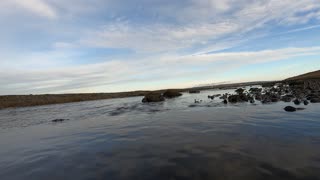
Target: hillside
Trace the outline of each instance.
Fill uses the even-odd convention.
[[[286,81],[290,81],[303,80],[318,79],[320,79],[320,70],[319,70],[317,71],[316,71],[304,74],[290,78],[286,79]]]

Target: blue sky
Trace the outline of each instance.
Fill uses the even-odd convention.
[[[189,87],[204,84],[227,82],[238,82],[262,80],[279,80],[299,74],[320,69],[320,0],[193,0],[67,0],[0,0],[0,94],[25,94],[48,93],[111,92],[136,90]]]

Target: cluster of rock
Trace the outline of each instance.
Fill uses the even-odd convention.
[[[153,92],[146,95],[145,96],[142,101],[144,103],[156,102],[160,102],[165,101],[166,98],[169,98],[167,99],[178,97],[183,95],[178,91],[174,90],[168,90],[163,93],[159,92]]]
[[[264,85],[263,88],[251,88],[248,90],[241,88],[237,89],[234,94],[229,94],[227,93],[219,96],[225,104],[230,103],[237,103],[246,102],[255,103],[255,101],[259,101],[264,104],[277,102],[281,101],[286,102],[292,102],[296,105],[302,104],[307,105],[311,102],[312,103],[320,103],[320,80],[311,80],[313,81],[292,82],[288,82],[273,84]],[[299,110],[303,110],[303,108],[296,108],[289,106],[284,110],[291,112]],[[213,95],[214,96],[208,96],[208,98],[213,100],[217,96]]]
[[[264,84],[261,88],[257,87],[253,87],[248,90],[244,88],[240,88],[236,89],[234,94],[228,94],[230,93],[223,94],[209,95],[208,98],[212,100],[216,98],[222,99],[224,104],[233,103],[249,102],[253,104],[257,101],[259,101],[263,104],[279,102],[279,101],[288,102],[286,103],[292,102],[296,105],[302,104],[307,105],[310,103],[320,103],[320,80],[309,80],[307,81],[296,81],[277,83],[272,83]],[[143,99],[142,102],[146,103],[151,102],[158,102],[165,101],[166,98],[173,98],[178,97],[182,95],[179,91],[175,90],[168,90],[162,93],[160,92],[155,92],[147,94]],[[296,108],[291,106],[287,106],[284,110],[289,112],[293,112],[298,110],[302,110],[305,108]],[[190,90],[189,93],[200,93],[200,91],[196,90]],[[201,103],[201,100],[195,100],[195,103]]]

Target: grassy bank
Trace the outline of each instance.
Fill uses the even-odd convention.
[[[55,94],[33,95],[16,95],[0,96],[0,109],[15,107],[20,107],[35,106],[44,105],[65,103],[76,102],[97,100],[117,98],[122,98],[139,96],[143,96],[151,92],[163,92],[166,90],[159,90],[157,91],[136,91],[130,92],[108,93],[99,93],[77,94]],[[225,84],[199,87],[183,89],[175,89],[178,91],[183,92],[187,92],[191,90],[196,90],[221,89],[226,89],[235,88],[243,86],[262,85],[270,85],[276,82],[249,82],[247,83],[241,83]],[[320,71],[317,71],[290,78],[284,81],[298,81],[312,79],[320,79]]]

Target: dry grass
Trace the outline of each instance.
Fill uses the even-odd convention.
[[[132,92],[106,93],[99,93],[77,94],[56,94],[34,95],[20,95],[0,96],[0,109],[8,108],[13,107],[20,107],[35,106],[44,105],[65,103],[86,101],[106,99],[117,98],[121,98],[139,96],[144,96],[152,91],[134,91]],[[274,82],[251,82],[247,83],[228,84],[208,86],[200,87],[185,89],[174,89],[181,92],[187,92],[191,90],[198,90],[217,89],[232,88],[244,86],[259,85],[267,85],[271,83],[276,83]],[[291,78],[287,79],[289,81],[303,80],[314,79],[320,79],[320,71],[313,72]],[[156,91],[151,92],[158,92],[162,93],[166,90],[160,90]]]
[[[320,79],[320,70],[312,72],[297,76],[287,79],[285,80],[289,81],[302,80]]]
[[[31,95],[18,95],[0,96],[0,109],[8,108],[13,107],[20,107],[35,106],[52,104],[67,103],[74,102],[87,101],[104,99],[119,98],[130,97],[139,96],[143,96],[149,91],[134,91],[136,92],[132,92],[110,93],[101,93],[79,94],[61,94]]]

